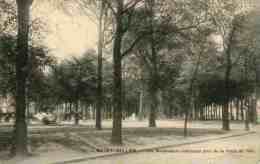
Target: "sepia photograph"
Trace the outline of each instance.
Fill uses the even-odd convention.
[[[0,0],[0,164],[260,164],[260,0]]]

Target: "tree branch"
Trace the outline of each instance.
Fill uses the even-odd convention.
[[[115,9],[113,7],[110,0],[110,3],[109,0],[103,0],[104,2],[104,4],[105,2],[108,7],[109,8],[110,8],[115,17],[117,14],[117,13]]]
[[[137,4],[143,1],[144,0],[133,0],[129,1],[125,6],[125,10],[124,8],[123,14],[129,11],[130,10],[131,10],[136,7]]]
[[[122,53],[122,57],[123,57],[129,54],[135,47],[146,35],[151,34],[149,33],[143,33],[141,34],[137,37],[136,38],[132,43],[129,48]]]

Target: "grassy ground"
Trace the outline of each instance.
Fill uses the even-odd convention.
[[[111,121],[105,121],[103,124],[105,128],[103,131],[97,131],[91,127],[93,126],[93,122],[82,122],[81,127],[70,126],[72,125],[51,127],[47,127],[39,125],[39,128],[33,127],[31,129],[32,135],[30,135],[30,150],[34,155],[25,163],[28,164],[30,160],[34,164],[36,160],[38,164],[46,164],[49,162],[61,161],[84,156],[90,156],[100,154],[96,152],[96,148],[114,148],[110,145],[111,127]],[[187,138],[183,138],[183,121],[179,120],[164,120],[162,121],[158,121],[158,128],[147,128],[147,122],[127,121],[123,122],[124,129],[123,130],[123,136],[124,144],[121,148],[140,148],[152,146],[157,146],[171,144],[176,144],[181,142],[204,138],[206,137],[219,136],[228,133],[221,130],[221,122],[215,121],[198,122],[196,121],[191,123],[189,132],[190,136]],[[231,128],[236,129],[231,132],[243,131],[244,124],[240,122],[233,122]],[[2,160],[5,164],[9,164],[11,161]],[[2,157],[6,155],[7,151],[4,151]],[[40,129],[40,133],[36,133]]]

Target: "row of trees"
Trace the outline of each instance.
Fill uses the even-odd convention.
[[[229,123],[230,106],[235,102],[242,103],[241,110],[247,108],[245,117],[248,123],[249,115],[256,116],[256,101],[258,76],[257,69],[259,58],[257,46],[256,32],[248,19],[253,17],[249,9],[240,7],[240,3],[234,3],[230,0],[220,1],[197,0],[177,1],[167,0],[163,1],[155,0],[115,0],[111,1],[105,0],[94,1],[88,0],[60,1],[59,5],[63,5],[62,10],[66,11],[67,3],[77,3],[79,10],[95,19],[98,25],[98,35],[97,53],[93,51],[87,51],[82,57],[74,58],[61,62],[56,62],[54,58],[48,56],[47,50],[41,46],[33,46],[33,40],[30,34],[30,8],[33,1],[27,0],[16,0],[17,10],[13,7],[13,3],[1,3],[1,13],[5,13],[7,17],[1,17],[4,23],[1,27],[1,72],[1,93],[15,95],[16,105],[16,116],[13,154],[27,154],[27,141],[26,108],[28,103],[36,103],[40,111],[45,106],[54,106],[53,110],[65,104],[74,106],[75,124],[79,121],[79,109],[90,104],[95,106],[96,116],[96,128],[102,130],[102,114],[109,104],[109,113],[112,113],[113,123],[111,142],[115,144],[122,144],[122,121],[123,113],[128,111],[128,115],[136,112],[141,118],[148,117],[150,127],[156,127],[156,119],[164,115],[168,116],[175,112],[184,115],[184,136],[188,135],[187,126],[189,119],[199,116],[202,120],[208,116],[209,108],[217,112],[221,109],[224,130],[230,130]],[[32,27],[41,27],[39,21],[31,21]],[[18,30],[17,35],[13,35],[8,29],[15,29],[17,24]],[[35,34],[42,28],[31,28],[31,32]],[[256,118],[251,117],[252,122],[256,122]],[[104,55],[111,56],[104,60]],[[11,10],[5,10],[8,6]],[[215,106],[223,108],[213,108]]]

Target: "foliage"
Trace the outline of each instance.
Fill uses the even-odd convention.
[[[74,58],[71,60],[66,60],[59,64],[52,67],[52,69],[48,77],[51,83],[52,95],[56,98],[58,102],[74,102],[80,100],[86,102],[93,102],[95,98],[94,94],[96,89],[96,72],[95,68],[96,68],[95,58],[93,52],[87,52],[85,55],[79,58]]]

